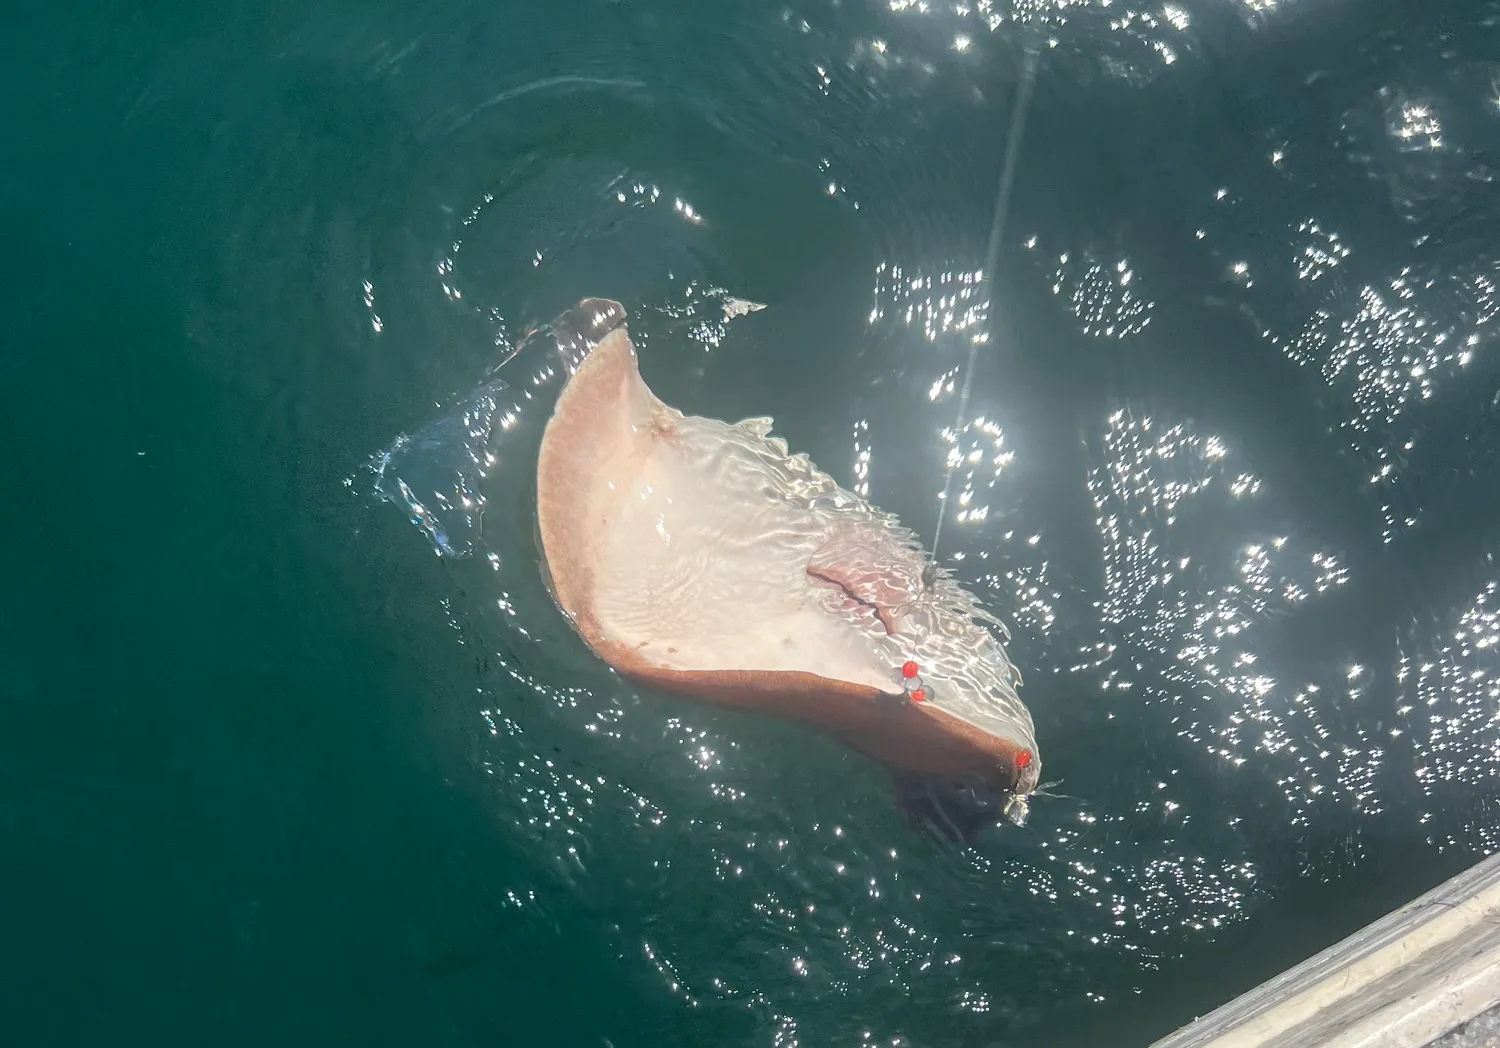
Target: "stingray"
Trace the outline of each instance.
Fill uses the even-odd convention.
[[[826,732],[892,771],[898,802],[914,817],[966,841],[989,823],[1024,823],[1041,768],[1031,715],[1017,693],[1021,678],[1003,650],[1003,626],[943,569],[931,568],[918,538],[895,519],[842,487],[771,432],[772,419],[759,417],[732,423],[685,414],[663,402],[645,385],[619,302],[589,298],[552,325],[559,344],[592,346],[573,366],[543,432],[536,466],[536,524],[549,590],[583,642],[623,679],[693,700],[785,718]]]

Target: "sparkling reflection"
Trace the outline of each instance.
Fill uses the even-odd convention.
[[[1159,682],[1141,678],[1139,665],[1130,670],[1106,663],[1105,690],[1138,690],[1144,701],[1163,701],[1184,711],[1173,718],[1176,732],[1236,770],[1250,762],[1267,769],[1288,804],[1292,824],[1308,824],[1316,805],[1342,801],[1369,815],[1381,810],[1377,785],[1386,757],[1384,745],[1371,725],[1352,723],[1342,743],[1331,743],[1331,727],[1370,690],[1361,667],[1347,667],[1340,680],[1282,681],[1264,667],[1256,636],[1267,623],[1350,581],[1349,571],[1335,552],[1311,547],[1292,532],[1257,535],[1247,523],[1238,552],[1221,560],[1193,548],[1197,520],[1257,516],[1233,512],[1236,504],[1259,497],[1263,483],[1254,475],[1236,470],[1223,440],[1193,433],[1184,423],[1166,427],[1148,418],[1134,419],[1122,411],[1113,415],[1103,443],[1108,464],[1090,479],[1105,554],[1106,598],[1101,608],[1109,633],[1159,655]]]
[[[1388,544],[1419,523],[1420,515],[1403,508],[1399,488],[1431,416],[1424,410],[1460,385],[1463,375],[1493,339],[1493,321],[1500,309],[1496,294],[1500,265],[1468,276],[1430,275],[1405,267],[1383,286],[1365,284],[1338,302],[1317,307],[1305,328],[1294,339],[1271,337],[1294,362],[1315,369],[1329,388],[1344,396],[1349,411],[1342,424],[1352,448],[1370,464],[1369,482],[1382,491],[1383,539]],[[1310,264],[1299,265],[1298,274],[1307,281],[1316,280],[1349,254],[1347,247],[1331,252],[1310,248],[1304,253]],[[1304,223],[1309,233],[1318,230],[1316,222]],[[1329,235],[1325,243],[1337,246],[1338,238]]]
[[[1366,432],[1393,425],[1415,402],[1432,398],[1441,383],[1469,364],[1496,312],[1496,278],[1488,273],[1461,280],[1424,279],[1405,268],[1382,289],[1369,285],[1359,288],[1347,311],[1318,310],[1305,332],[1286,350],[1295,361],[1317,366],[1329,386],[1346,388],[1355,409],[1349,425]],[[1455,303],[1469,319],[1453,320]]]
[[[1404,103],[1399,107],[1396,118],[1393,122],[1392,132],[1403,142],[1434,149],[1441,148],[1441,126],[1429,105],[1409,103]]]
[[[1475,596],[1471,604],[1448,624],[1449,631],[1421,644],[1417,652],[1403,652],[1398,669],[1400,726],[1391,731],[1393,737],[1405,736],[1405,745],[1410,747],[1415,776],[1428,803],[1441,801],[1458,788],[1489,786],[1500,771],[1500,582],[1491,581]],[[1491,819],[1445,818],[1440,807],[1427,807],[1421,821],[1432,824],[1436,843],[1452,846],[1477,837],[1487,851],[1500,846],[1500,832]]]
[[[946,270],[934,276],[910,272],[895,264],[881,263],[876,272],[875,304],[869,316],[870,325],[878,324],[889,315],[898,315],[904,325],[918,324],[928,342],[936,342],[941,335],[968,332],[971,338],[983,339],[981,328],[987,303],[980,301],[982,272]]]
[[[1125,257],[1103,262],[1088,252],[1065,251],[1055,257],[1050,274],[1051,292],[1065,301],[1067,309],[1079,320],[1083,333],[1098,338],[1124,338],[1142,331],[1150,324],[1154,302],[1139,298],[1133,270]],[[1031,236],[1024,241],[1024,246],[1031,251],[1039,251],[1039,237]]]

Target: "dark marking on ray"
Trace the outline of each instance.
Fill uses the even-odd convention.
[[[861,598],[854,593],[842,582],[820,572],[809,566],[806,570],[808,576],[837,590],[849,601],[858,606],[867,609],[874,615],[888,635],[894,635],[895,631],[887,610],[875,603]]]

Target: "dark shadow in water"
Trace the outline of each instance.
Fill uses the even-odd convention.
[[[893,776],[897,805],[905,812],[914,830],[925,835],[943,838],[955,843],[974,845],[984,831],[1000,826],[1004,821],[1003,810],[1009,795],[978,784],[969,783],[946,776],[897,771]]]

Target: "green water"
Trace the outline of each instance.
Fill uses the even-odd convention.
[[[1496,204],[1488,191],[1486,5],[1454,5],[1417,22],[1397,4],[1292,4],[1264,19],[1230,2],[1179,5],[1191,25],[1115,29],[1101,7],[989,33],[967,14],[863,5],[331,3],[25,8],[11,15],[3,72],[1,427],[9,508],[0,618],[0,1014],[9,1044],[836,1045],[1141,1045],[1384,912],[1494,848],[1493,594],[1494,455],[1500,441],[1488,328]],[[525,507],[526,463],[506,460],[494,476],[484,545],[501,563],[440,559],[398,512],[369,498],[364,463],[477,384],[502,347],[584,295],[612,295],[632,309],[647,378],[668,402],[716,418],[774,414],[779,433],[848,486],[870,446],[869,496],[930,538],[954,400],[927,392],[966,361],[967,341],[903,318],[950,274],[982,266],[1023,37],[1045,47],[1002,260],[1005,323],[981,355],[974,412],[998,420],[1015,461],[989,489],[990,518],[945,534],[945,555],[1008,623],[1055,799],[1038,801],[1032,823],[961,853],[910,832],[880,771],[827,739],[622,688],[573,641],[541,590]],[[715,344],[670,313],[717,286],[769,308],[715,328]],[[1353,250],[1319,285],[1299,273],[1314,218]],[[1245,549],[1280,538],[1298,560],[1259,598]],[[1367,327],[1362,286],[1425,318]],[[1351,347],[1344,371],[1320,359],[1319,308]],[[1381,385],[1380,364],[1425,370],[1432,394]],[[1130,457],[1179,423],[1197,450]],[[1199,660],[1200,614],[1238,627]],[[1273,688],[1224,682],[1247,651]],[[1425,130],[1423,104],[1445,121],[1442,147],[1408,148]],[[1168,506],[1161,489],[1212,481]]]

